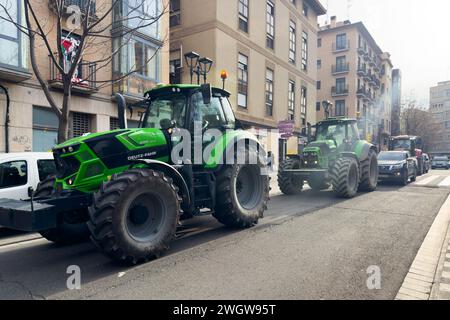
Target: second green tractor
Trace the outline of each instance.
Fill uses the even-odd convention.
[[[309,130],[310,141],[301,154],[288,156],[286,160],[281,164],[278,175],[278,182],[280,190],[287,195],[297,194],[301,192],[306,181],[313,191],[327,190],[331,187],[336,195],[341,198],[352,198],[360,191],[370,192],[376,190],[378,182],[378,171],[377,150],[374,145],[360,139],[357,124],[357,120],[343,117],[329,118],[315,125],[315,134],[312,138]]]

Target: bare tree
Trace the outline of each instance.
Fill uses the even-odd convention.
[[[71,99],[75,78],[80,67],[84,67],[83,56],[96,56],[94,60],[89,61],[90,66],[95,64],[96,68],[86,68],[87,72],[76,82],[80,83],[87,81],[96,83],[97,88],[109,86],[116,82],[121,81],[134,73],[141,71],[163,46],[165,39],[161,40],[154,54],[140,61],[139,65],[133,65],[116,77],[111,76],[107,79],[93,80],[92,73],[109,67],[124,47],[128,45],[135,34],[143,29],[155,26],[168,11],[168,7],[163,7],[158,10],[148,4],[159,0],[106,0],[102,2],[94,0],[79,0],[75,1],[65,0],[24,0],[24,11],[25,23],[19,24],[8,12],[8,5],[4,5],[5,1],[0,3],[0,8],[7,14],[1,14],[0,18],[12,24],[21,32],[27,35],[29,42],[31,67],[45,95],[52,110],[57,116],[59,120],[58,139],[59,144],[69,138],[69,119]],[[38,49],[45,48],[50,60],[50,69],[54,68],[59,75],[62,84],[63,98],[59,105],[54,93],[43,76],[42,64],[38,63]],[[64,50],[63,41],[72,34],[76,34],[78,39],[75,47],[69,53]],[[38,10],[43,6],[47,6],[48,2],[54,14],[49,16],[46,10]],[[125,13],[122,5],[124,1],[130,2]],[[111,50],[111,42],[116,44]],[[64,35],[64,31],[68,31],[68,35]]]
[[[403,109],[401,113],[402,132],[403,134],[419,136],[423,138],[423,147],[425,152],[430,152],[435,145],[441,140],[444,133],[444,129],[441,123],[438,123],[430,111],[418,106],[415,101],[410,101]]]

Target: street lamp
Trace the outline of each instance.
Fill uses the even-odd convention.
[[[198,73],[198,84],[200,84],[200,75],[203,75],[204,83],[206,84],[207,79],[207,75],[210,71],[212,67],[213,61],[210,59],[206,57],[204,57],[199,60]]]
[[[190,69],[190,81],[191,85],[193,81],[194,69],[195,71],[198,67],[198,66],[200,55],[195,52],[192,51],[185,54],[185,60],[187,65]]]

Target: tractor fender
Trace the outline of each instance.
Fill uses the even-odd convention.
[[[236,136],[233,140],[229,141],[223,155],[225,160],[227,159],[226,156],[229,152],[235,152],[235,146],[241,145],[243,141],[247,147],[251,141],[258,149],[258,155],[260,159],[261,163],[267,164],[267,157],[266,159],[267,154],[263,147],[257,139],[257,138],[252,135],[252,134],[247,133],[244,135],[240,135]]]
[[[359,159],[356,153],[350,152],[342,152],[339,154],[341,158],[353,158],[359,163],[360,160]]]
[[[267,156],[266,152],[256,137],[252,134],[248,132],[240,130],[235,130],[237,131],[230,132],[224,135],[218,140],[213,149],[213,153],[208,160],[205,167],[208,169],[219,170],[226,164],[227,155],[228,155],[235,150],[235,146],[245,142],[245,145],[248,145],[250,141],[255,144],[259,150],[258,154],[262,163],[267,164]]]
[[[142,164],[146,166],[146,168],[151,169],[162,172],[172,178],[174,182],[180,189],[184,204],[188,208],[192,202],[191,197],[188,186],[184,178],[176,168],[166,163],[157,160],[145,159],[137,159],[132,161],[138,164]]]
[[[370,150],[374,150],[375,152],[377,151],[375,146],[371,144],[366,142],[362,142],[357,145],[355,152],[358,158],[357,160],[360,162],[361,162],[367,159],[369,155]]]

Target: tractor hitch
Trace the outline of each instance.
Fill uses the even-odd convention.
[[[60,214],[69,211],[73,211],[88,208],[92,203],[92,195],[74,191],[62,193],[58,197],[23,200],[0,199],[0,226],[16,230],[31,232],[36,232],[51,229],[57,227]]]

